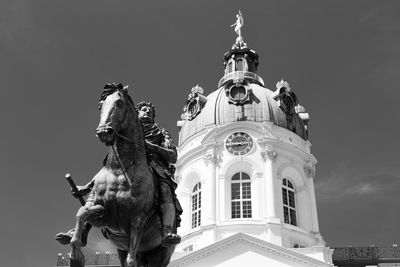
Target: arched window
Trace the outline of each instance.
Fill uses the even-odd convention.
[[[201,184],[199,181],[194,187],[192,193],[192,228],[196,228],[196,227],[200,226],[201,222]]]
[[[284,180],[283,178],[282,192],[283,200],[283,204],[284,222],[292,225],[297,226],[296,210],[295,191],[294,187],[292,183],[292,182],[285,178]]]
[[[231,214],[232,218],[252,218],[251,193],[251,185],[250,176],[243,172],[239,172],[234,174],[231,180]]]

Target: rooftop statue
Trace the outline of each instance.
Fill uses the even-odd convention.
[[[179,216],[182,212],[174,192],[176,185],[173,179],[174,168],[170,164],[176,162],[177,153],[169,133],[154,122],[155,108],[151,103],[140,102],[135,109],[134,104],[125,87],[121,83],[105,84],[99,104],[100,112],[100,121],[95,133],[99,138],[110,150],[103,163],[103,167],[86,186],[76,187],[70,177],[67,177],[72,187],[73,195],[81,200],[83,206],[78,210],[75,228],[66,233],[59,233],[55,238],[62,244],[70,243],[72,248],[70,260],[70,267],[84,267],[85,258],[80,248],[86,245],[88,233],[92,226],[100,227],[104,236],[116,247],[122,267],[139,266],[160,267],[167,266],[176,244],[180,242],[180,238],[176,233],[176,228],[179,223]],[[84,202],[82,196],[89,194],[88,198]]]
[[[244,42],[243,37],[241,31],[241,29],[244,24],[243,16],[240,10],[236,16],[236,22],[230,26],[233,27],[234,27],[234,31],[236,32],[238,36],[236,39],[235,45],[233,46],[237,46],[239,47],[247,45]]]

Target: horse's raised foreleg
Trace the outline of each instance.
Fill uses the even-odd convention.
[[[70,266],[73,267],[83,267],[85,262],[84,256],[81,250],[82,244],[82,236],[83,226],[86,221],[91,217],[100,215],[103,211],[104,207],[100,205],[95,205],[91,202],[87,202],[84,206],[79,209],[76,216],[76,222],[75,231],[72,238],[70,242],[72,248]]]

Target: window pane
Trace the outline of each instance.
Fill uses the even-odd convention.
[[[293,208],[295,208],[295,198],[294,193],[293,191],[289,191],[289,206]]]
[[[240,180],[240,173],[237,173],[233,175],[232,180]]]
[[[232,99],[237,100],[243,100],[246,95],[246,91],[245,87],[241,86],[234,86],[229,90],[229,94]]]
[[[197,183],[194,187],[191,199],[192,213],[191,212],[192,220],[192,228],[196,228],[196,227],[200,226],[201,218],[201,209],[200,211],[201,205],[201,190],[200,192],[201,187],[201,183]]]
[[[232,184],[231,185],[231,192],[232,198],[231,198],[232,200],[236,199],[240,199],[240,183],[234,183]]]
[[[250,199],[251,197],[251,187],[250,183],[243,183],[242,186],[242,199]]]
[[[288,185],[288,187],[292,188],[293,189],[294,188],[292,183],[289,181],[287,181]]]
[[[238,218],[242,217],[240,215],[240,202],[233,202],[231,204],[233,205],[231,206],[232,212],[232,218]]]
[[[232,72],[233,69],[232,62],[233,61],[229,62],[228,67],[229,72]]]
[[[237,63],[236,68],[236,70],[239,71],[243,71],[244,69],[243,65],[244,67],[243,61],[242,59],[238,59],[236,65]]]
[[[250,180],[250,176],[246,173],[242,173],[242,180]]]
[[[289,212],[287,207],[284,207],[284,221],[285,223],[289,223]]]
[[[296,215],[296,213],[294,209],[290,209],[290,224],[297,226]]]
[[[286,187],[287,183],[287,179],[283,179],[283,185],[285,185]]]
[[[282,188],[283,203],[283,204],[287,205],[288,203],[287,194],[287,190],[284,188]]]
[[[198,207],[200,210],[201,206],[201,192],[199,192],[198,195]]]
[[[197,226],[197,213],[196,212],[192,214],[192,228],[198,227]]]
[[[201,224],[201,210],[199,210],[198,213],[198,221],[197,225],[200,226]]]
[[[192,211],[195,211],[197,208],[197,195],[198,194],[192,196]]]
[[[243,218],[251,218],[252,216],[252,214],[251,201],[243,201]]]

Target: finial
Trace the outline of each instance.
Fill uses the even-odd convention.
[[[234,27],[234,31],[236,32],[238,36],[236,39],[236,41],[232,48],[232,49],[237,48],[239,49],[248,47],[246,43],[244,43],[243,37],[241,33],[241,28],[244,24],[243,16],[240,10],[236,16],[236,22],[230,26],[233,27]]]

